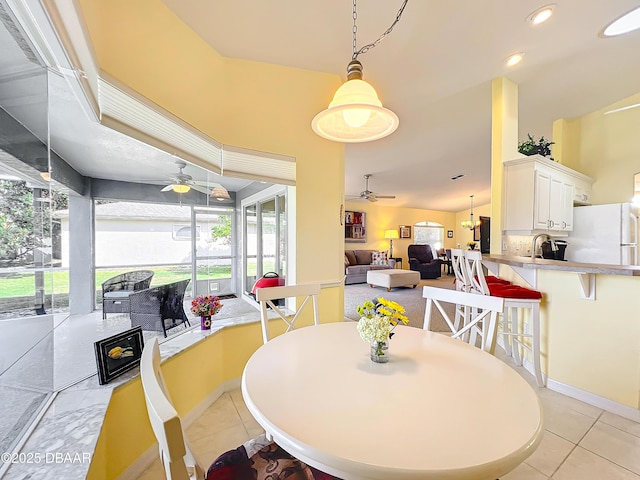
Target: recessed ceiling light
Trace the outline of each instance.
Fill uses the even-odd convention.
[[[622,35],[640,28],[640,7],[638,7],[627,13],[610,23],[602,32],[602,36],[607,37]]]
[[[535,11],[527,17],[527,21],[534,25],[540,24],[546,21],[553,15],[553,11],[556,4],[551,4],[540,8]]]
[[[519,64],[522,60],[525,54],[523,52],[519,52],[511,55],[505,59],[505,61],[506,65],[510,67]]]

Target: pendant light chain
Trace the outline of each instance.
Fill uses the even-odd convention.
[[[357,30],[357,11],[356,0],[353,0],[353,53],[352,60],[356,60],[359,54],[363,54],[377,45],[390,33],[399,21],[408,2],[408,0],[404,0],[398,12],[394,21],[388,29],[376,40],[372,43],[365,45],[359,50],[357,50],[357,44],[356,40]]]

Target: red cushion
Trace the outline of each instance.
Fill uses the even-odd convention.
[[[511,282],[507,280],[503,279],[493,276],[485,276],[485,280],[487,284],[491,283],[495,283],[507,285],[511,285]]]
[[[503,298],[522,299],[541,299],[542,295],[540,292],[515,285],[510,285],[488,284],[490,295]]]

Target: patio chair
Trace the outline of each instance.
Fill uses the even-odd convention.
[[[115,276],[102,283],[102,303],[103,319],[106,319],[106,313],[129,313],[130,309],[130,302],[129,297],[132,292],[149,288],[154,272],[149,270],[138,270],[124,273]]]
[[[131,327],[140,325],[143,330],[163,332],[165,338],[167,330],[181,324],[191,326],[183,307],[184,295],[190,280],[186,279],[179,281],[154,287],[132,293],[129,297],[130,301],[130,309]]]

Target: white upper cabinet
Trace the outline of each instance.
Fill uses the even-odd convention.
[[[581,182],[582,193],[590,195],[591,179],[577,172],[538,155],[535,155],[504,162],[504,173],[505,193],[503,230],[505,234],[526,235],[545,233],[556,236],[566,236],[573,228],[573,207],[576,195],[576,183]]]

